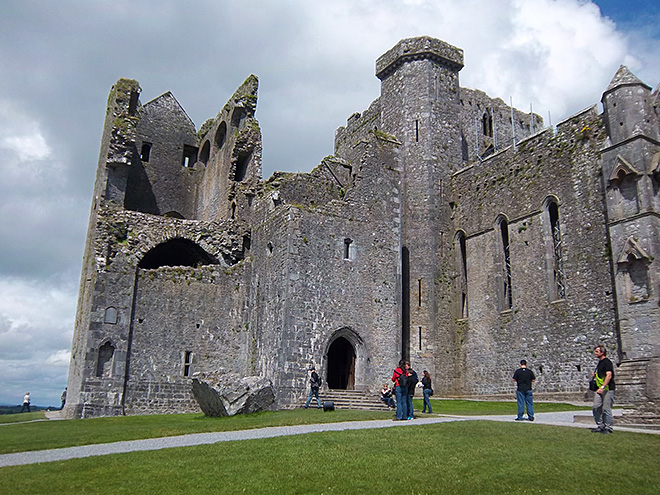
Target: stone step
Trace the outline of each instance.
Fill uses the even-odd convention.
[[[615,371],[615,380],[617,384],[626,385],[645,385],[646,381],[648,359],[637,359],[639,360],[622,361],[619,366]]]
[[[321,391],[320,395],[322,402],[328,401],[332,401],[335,407],[339,409],[377,410],[384,411],[388,410],[387,406],[381,402],[379,397],[367,392],[354,390],[340,390],[332,389],[330,390]]]

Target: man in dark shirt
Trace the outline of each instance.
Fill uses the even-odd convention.
[[[593,416],[597,426],[591,432],[608,434],[613,432],[612,409],[614,398],[615,383],[614,378],[614,367],[612,361],[606,357],[606,347],[599,345],[594,348],[594,354],[599,361],[594,374],[598,388],[594,394],[593,411]]]
[[[529,421],[534,421],[533,399],[532,384],[535,380],[535,376],[533,372],[527,368],[527,363],[524,359],[520,361],[520,367],[514,372],[513,379],[517,385],[517,395],[518,412],[516,421],[520,421],[524,419],[523,416],[526,408]]]

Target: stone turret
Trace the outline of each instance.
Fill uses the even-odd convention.
[[[440,328],[445,328],[447,315],[438,313],[437,302],[440,296],[435,281],[438,277],[439,257],[447,237],[449,213],[448,206],[442,202],[443,182],[450,172],[461,167],[460,110],[460,91],[458,74],[463,66],[463,51],[442,41],[427,37],[417,37],[403,40],[377,60],[376,74],[381,80],[381,130],[395,136],[402,144],[400,168],[402,207],[401,230],[402,322],[402,355],[434,372],[435,367],[431,356]]]
[[[625,67],[621,66],[603,95],[604,117],[611,145],[602,150],[603,179],[606,190],[606,201],[609,233],[612,245],[613,271],[616,289],[622,359],[636,359],[660,356],[660,336],[654,329],[660,328],[660,309],[657,301],[660,278],[660,265],[657,260],[660,255],[658,250],[660,202],[657,174],[660,151],[660,123],[653,105],[651,88],[642,82]]]

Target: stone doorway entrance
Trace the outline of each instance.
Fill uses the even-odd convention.
[[[328,350],[327,357],[328,368],[327,379],[327,384],[330,389],[335,389],[354,390],[355,386],[355,366],[356,354],[353,346],[345,337],[340,337],[333,341]]]

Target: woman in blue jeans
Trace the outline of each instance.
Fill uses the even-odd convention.
[[[421,381],[423,388],[423,413],[426,413],[428,408],[428,414],[432,413],[432,409],[430,401],[430,396],[433,395],[432,384],[432,380],[427,370],[423,370],[423,377]]]

